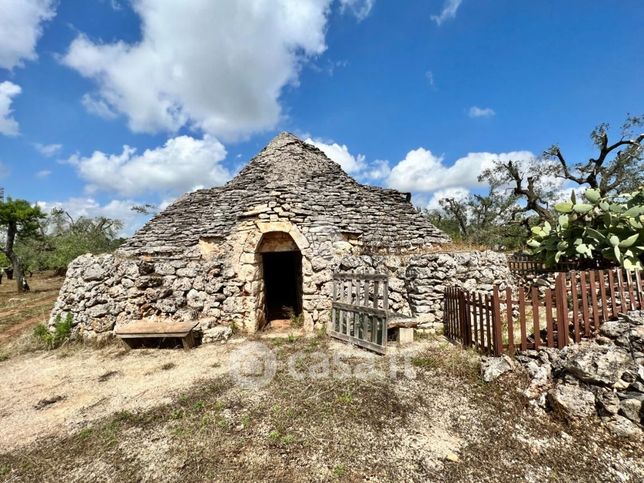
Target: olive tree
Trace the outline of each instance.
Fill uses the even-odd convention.
[[[27,200],[14,200],[8,197],[7,201],[0,201],[0,227],[3,239],[0,243],[0,250],[11,262],[18,291],[22,292],[24,288],[23,264],[15,249],[17,241],[32,239],[41,235],[41,223],[46,216],[37,205],[31,205]]]

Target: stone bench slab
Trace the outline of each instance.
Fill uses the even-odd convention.
[[[163,322],[141,321],[134,321],[130,323],[118,325],[115,329],[115,335],[121,339],[152,338],[181,338],[184,348],[188,349],[194,346],[194,337],[192,332],[199,322]]]
[[[388,318],[387,325],[388,328],[416,328],[419,323],[416,318],[410,317],[402,317],[399,316],[395,317]]]

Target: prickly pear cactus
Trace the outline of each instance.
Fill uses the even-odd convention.
[[[587,189],[582,200],[577,200],[573,191],[570,201],[559,203],[554,208],[558,215],[557,224],[553,226],[547,222],[532,228],[532,236],[527,243],[532,254],[544,260],[548,266],[564,261],[591,259],[602,259],[614,262],[628,269],[641,268],[644,257],[644,187],[638,191],[624,194],[610,199],[600,196],[599,190]]]

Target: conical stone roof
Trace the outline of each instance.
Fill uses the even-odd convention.
[[[226,238],[240,221],[273,217],[286,218],[297,225],[331,233],[346,233],[362,241],[365,246],[380,249],[411,248],[446,242],[450,239],[415,210],[410,201],[410,195],[393,190],[359,184],[317,148],[304,142],[292,134],[284,132],[277,136],[240,171],[238,175],[222,187],[202,189],[184,195],[141,228],[122,248],[122,252],[153,253],[180,252],[197,244],[200,238]]]

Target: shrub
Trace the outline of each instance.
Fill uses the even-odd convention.
[[[56,316],[53,331],[50,331],[45,324],[39,324],[34,328],[33,333],[34,338],[42,344],[47,349],[54,349],[60,346],[70,338],[73,321],[72,313],[68,313],[63,321],[60,314]]]

